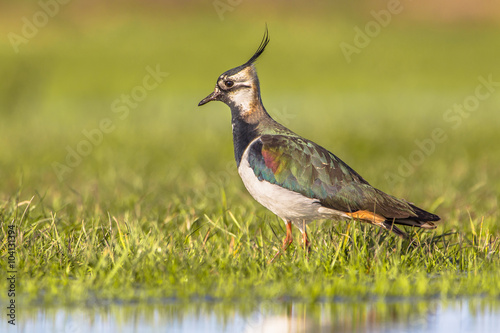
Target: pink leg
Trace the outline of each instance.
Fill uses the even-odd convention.
[[[283,241],[282,249],[278,251],[274,257],[269,261],[269,263],[273,263],[275,259],[279,257],[280,256],[282,252],[284,252],[293,241],[292,229],[292,225],[291,221],[288,220],[286,226],[286,236]]]

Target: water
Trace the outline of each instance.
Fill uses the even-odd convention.
[[[452,301],[397,299],[386,301],[357,302],[341,300],[308,304],[293,302],[265,302],[252,305],[241,303],[198,302],[191,304],[170,303],[142,304],[116,304],[62,308],[38,308],[20,309],[16,319],[17,326],[8,325],[4,315],[0,324],[0,332],[24,332],[29,333],[48,332],[52,333],[137,332],[303,332],[487,332],[500,332],[500,300],[489,300],[477,299],[461,299]]]

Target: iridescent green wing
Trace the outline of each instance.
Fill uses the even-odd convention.
[[[258,179],[267,181],[293,191],[298,192],[309,198],[317,199],[323,206],[346,212],[354,212],[360,210],[368,210],[389,218],[403,218],[416,215],[407,202],[388,195],[374,188],[357,173],[341,160],[324,148],[308,140],[299,137],[279,135],[263,135],[249,147],[248,161]]]

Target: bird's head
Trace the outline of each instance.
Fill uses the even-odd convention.
[[[198,104],[200,106],[212,101],[220,101],[225,103],[233,110],[238,110],[239,113],[244,113],[252,110],[256,103],[261,104],[259,82],[254,64],[256,60],[263,52],[270,40],[267,27],[264,36],[259,47],[253,56],[247,62],[242,65],[229,70],[220,75],[215,86],[215,90]]]

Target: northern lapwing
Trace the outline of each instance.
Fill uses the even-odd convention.
[[[304,246],[309,246],[306,229],[306,223],[318,219],[355,219],[389,230],[402,238],[408,236],[394,224],[430,229],[437,228],[433,221],[439,221],[439,217],[420,208],[407,201],[387,194],[371,186],[364,178],[331,152],[319,145],[298,135],[284,126],[272,119],[263,106],[258,78],[254,63],[263,52],[270,40],[267,29],[263,39],[254,55],[244,64],[229,70],[219,76],[214,91],[200,102],[199,107],[211,101],[221,101],[231,108],[234,152],[239,174],[247,190],[258,202],[285,221],[287,234],[283,242],[284,251],[292,241],[292,223],[299,228],[303,236]]]

